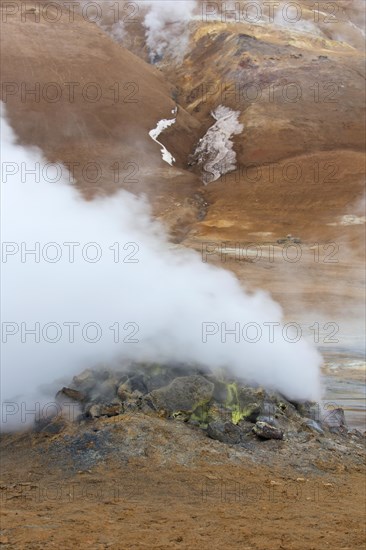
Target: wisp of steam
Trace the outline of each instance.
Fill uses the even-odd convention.
[[[55,394],[43,395],[39,388],[61,378],[66,379],[86,367],[92,367],[97,363],[112,365],[124,360],[195,363],[212,369],[227,368],[248,381],[274,388],[295,399],[318,399],[320,395],[319,371],[322,359],[313,345],[302,338],[294,343],[282,336],[282,309],[265,291],[247,293],[231,272],[205,263],[197,252],[172,246],[161,224],[153,220],[146,200],[123,190],[108,198],[85,201],[69,181],[69,174],[62,165],[49,165],[38,149],[20,146],[6,118],[2,115],[2,213],[2,393],[2,399],[26,402],[30,410],[35,400],[53,398]],[[263,336],[255,340],[224,333],[234,328],[236,322],[242,326],[255,323],[262,328]],[[276,323],[270,339],[268,323]],[[36,175],[26,174],[26,170],[34,170]]]
[[[272,26],[298,33],[310,33],[311,35],[347,43],[354,48],[363,49],[365,37],[365,17],[364,0],[338,0],[332,3],[314,3],[303,0],[297,2],[256,0],[255,2],[239,2],[235,0],[228,0],[224,2],[209,2],[202,0],[138,0],[131,2],[124,0],[103,0],[103,10],[99,10],[102,19],[98,19],[97,7],[94,13],[92,3],[87,0],[82,0],[81,5],[87,7],[91,17],[95,17],[100,27],[115,40],[130,49],[136,40],[136,23],[143,26],[151,63],[158,61],[167,55],[175,59],[177,63],[182,62],[185,55],[189,50],[190,32],[189,22],[222,22],[235,25],[238,23],[265,29]]]

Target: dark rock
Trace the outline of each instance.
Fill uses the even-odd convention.
[[[283,439],[283,434],[282,430],[266,422],[258,421],[253,428],[253,432],[259,437],[263,439]]]
[[[215,385],[200,375],[194,375],[194,376],[180,377],[172,381],[169,385],[150,392],[149,397],[157,410],[163,410],[171,413],[179,411],[188,413],[193,411],[204,404],[209,402],[212,397]]]
[[[244,406],[249,403],[263,401],[267,395],[264,389],[260,387],[255,388],[248,386],[240,386],[238,389],[238,397],[240,405]]]
[[[261,406],[256,403],[252,403],[248,405],[246,409],[243,413],[242,418],[247,421],[253,423],[255,423],[261,413]]]
[[[257,422],[264,422],[279,429],[284,433],[293,435],[299,432],[302,420],[299,416],[295,418],[289,417],[285,414],[278,408],[277,408],[274,414],[262,415],[258,416]]]
[[[253,427],[253,423],[245,421],[246,420],[242,420],[236,425],[240,428],[243,435],[250,434],[252,434]]]
[[[118,386],[117,390],[117,394],[118,398],[122,401],[132,400],[137,399],[148,393],[148,390],[146,385],[144,375],[138,374],[130,377],[124,382]]]
[[[188,415],[188,420],[192,423],[197,422],[202,428],[206,428],[209,422],[216,420],[222,420],[224,415],[220,415],[220,408],[216,409],[213,401],[212,400],[207,403],[205,403],[196,408],[192,413],[185,413],[182,411],[178,411],[182,419],[182,414]],[[231,420],[231,416],[227,416],[224,420]]]
[[[278,406],[282,413],[289,419],[295,421],[293,422],[300,421],[301,417],[300,413],[298,411],[294,405],[287,401],[278,401]]]
[[[142,378],[146,389],[145,393],[150,392],[156,389],[158,389],[167,385],[176,377],[172,372],[167,371],[154,375],[146,375]]]
[[[142,412],[149,413],[153,412],[152,411],[156,412],[156,408],[152,400],[151,399],[149,394],[145,396],[144,396],[141,401],[141,408]]]
[[[131,394],[136,390],[142,394],[147,394],[148,390],[145,383],[143,374],[137,374],[128,378],[126,382],[119,386],[118,391],[120,393],[124,392]]]
[[[232,421],[236,424],[243,419],[254,422],[261,413],[262,409],[263,400],[265,396],[265,391],[261,388],[252,388],[248,386],[239,386],[235,383],[227,384],[227,394],[226,405],[232,412]]]
[[[264,423],[268,424],[276,428],[280,428],[280,424],[277,419],[273,416],[268,416],[262,415],[258,417],[257,422]]]
[[[208,423],[217,421],[224,422],[232,422],[232,411],[228,409],[221,404],[212,399],[209,403],[196,409],[193,414],[191,418],[192,421],[198,421],[200,425],[206,427]]]
[[[236,444],[240,443],[243,435],[243,431],[239,426],[234,424],[230,422],[212,422],[208,424],[207,431],[207,435],[211,438],[227,444]]]
[[[300,415],[300,416],[312,419],[312,420],[319,421],[320,419],[320,409],[319,404],[314,402],[305,401],[303,402],[294,402],[293,404]]]
[[[227,401],[228,397],[228,387],[227,383],[223,381],[218,379],[216,376],[212,375],[206,375],[205,378],[214,384],[214,388],[213,397],[216,401],[220,403],[224,403]]]
[[[235,424],[243,420],[255,423],[260,415],[265,415],[271,417],[284,414],[287,410],[289,415],[295,411],[296,415],[299,416],[294,407],[281,395],[277,393],[269,393],[259,386],[255,388],[244,385],[240,385],[236,382],[223,382],[215,380],[215,377],[207,376],[208,379],[213,382],[215,386],[214,395],[214,400],[218,402],[217,405],[223,409],[226,415],[226,421],[231,421]],[[211,420],[224,420],[216,416]],[[212,406],[213,410],[216,407]]]
[[[82,402],[86,400],[86,396],[83,392],[73,389],[67,387],[63,387],[56,395],[56,400],[60,400],[64,397],[66,397],[74,401]]]

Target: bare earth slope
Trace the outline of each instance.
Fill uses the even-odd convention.
[[[363,519],[365,500],[363,453],[356,446],[349,457],[339,441],[330,449],[314,453],[315,436],[310,436],[305,446],[285,450],[274,441],[262,442],[262,451],[251,454],[245,449],[210,440],[184,423],[133,415],[101,420],[92,424],[70,429],[54,436],[46,434],[7,436],[3,443],[1,491],[4,530],[0,540],[4,548],[27,550],[39,550],[46,547],[67,550],[78,548],[129,550],[134,549],[197,549],[304,550],[319,550],[325,548],[349,550],[362,547],[365,542]],[[27,447],[27,461],[23,458]]]

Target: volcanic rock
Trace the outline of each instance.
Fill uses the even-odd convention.
[[[294,402],[294,405],[296,409],[300,416],[312,419],[317,421],[319,420],[320,414],[319,404],[318,404],[314,402],[307,401],[303,401],[305,402]]]
[[[80,415],[73,420],[92,419],[122,415],[140,415],[167,417],[182,422],[188,422],[194,428],[205,431],[210,438],[235,445],[246,436],[253,443],[262,439],[274,439],[281,440],[285,436],[288,441],[307,441],[317,435],[328,439],[332,434],[346,436],[347,432],[343,409],[330,409],[325,419],[320,420],[320,404],[308,402],[290,402],[280,393],[259,387],[251,387],[242,380],[234,378],[230,373],[222,371],[218,373],[207,372],[197,365],[141,363],[130,363],[123,366],[123,371],[117,372],[103,368],[94,370],[88,369],[72,380],[75,387],[64,387],[57,394],[58,401],[62,397],[79,404]],[[45,425],[38,425],[37,430],[43,429]]]
[[[243,434],[242,430],[239,426],[234,424],[230,422],[212,422],[208,424],[207,431],[207,435],[211,438],[227,444],[237,444],[241,442]]]
[[[122,396],[127,393],[127,394],[131,394],[136,391],[141,392],[139,393],[144,394],[149,393],[145,383],[145,379],[143,375],[140,374],[129,377],[126,382],[125,382],[118,387],[118,396]]]
[[[64,396],[74,401],[82,402],[86,400],[86,396],[83,392],[73,389],[67,387],[63,387],[57,394],[55,398],[60,399]]]
[[[163,410],[169,413],[181,411],[187,413],[192,412],[200,406],[210,401],[213,395],[214,389],[214,384],[203,377],[198,375],[177,378],[168,385],[150,392],[149,397],[153,403],[157,410]]]
[[[259,437],[263,439],[283,439],[283,432],[278,428],[266,422],[258,421],[253,428],[253,432]]]
[[[255,423],[261,413],[261,406],[256,403],[252,403],[250,404],[249,404],[246,410],[243,414],[243,419],[244,419],[250,422]]]

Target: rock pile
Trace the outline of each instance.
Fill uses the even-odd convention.
[[[78,419],[92,420],[97,418],[139,413],[187,422],[206,431],[208,437],[229,444],[241,444],[251,439],[264,440],[272,439],[279,440],[288,439],[305,432],[322,436],[334,434],[346,435],[349,431],[346,425],[343,410],[338,408],[327,412],[326,416],[321,414],[320,406],[316,403],[304,402],[292,402],[277,392],[266,390],[260,387],[252,387],[226,373],[214,374],[196,366],[176,364],[168,365],[132,363],[121,372],[108,369],[86,370],[79,375],[74,377],[70,386],[61,389],[56,397],[62,408],[69,403],[78,403],[80,413]]]

